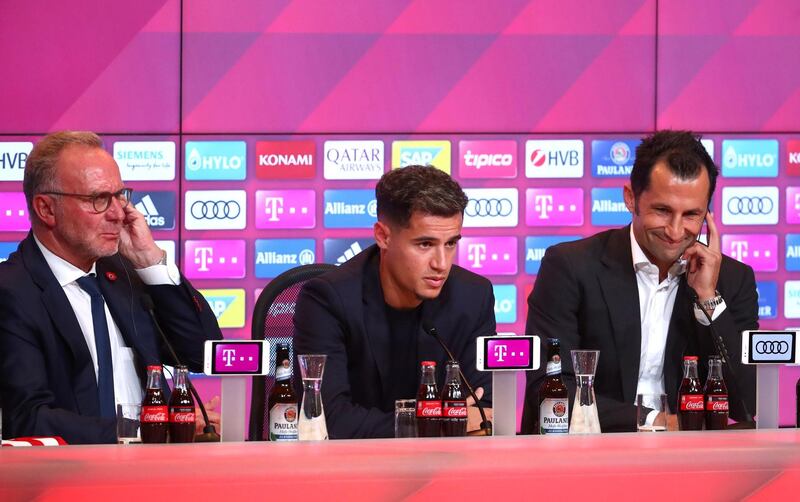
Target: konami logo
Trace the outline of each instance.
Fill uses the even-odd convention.
[[[305,140],[297,141],[261,141],[256,143],[256,176],[261,179],[309,179],[315,177],[316,146],[314,141]]]

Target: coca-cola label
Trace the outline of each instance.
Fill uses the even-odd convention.
[[[417,400],[417,406],[416,413],[417,417],[426,418],[440,418],[442,415],[442,401],[429,401]]]
[[[143,406],[141,414],[141,423],[164,423],[168,422],[168,407],[164,405],[162,406]]]
[[[193,407],[170,407],[169,412],[169,421],[172,423],[195,423],[195,411]]]
[[[706,402],[706,411],[725,412],[729,412],[729,404],[727,395],[708,395]]]
[[[467,418],[467,411],[466,402],[462,400],[463,401],[444,401],[442,407],[442,418]]]
[[[276,403],[270,408],[269,415],[269,441],[293,441],[298,439],[298,408],[296,403]]]
[[[684,394],[680,396],[680,411],[703,411],[704,407],[703,399],[703,395],[697,394]]]
[[[543,400],[540,406],[540,434],[554,434],[569,433],[568,401],[565,398],[549,398]]]

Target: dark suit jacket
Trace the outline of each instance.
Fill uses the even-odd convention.
[[[574,375],[570,353],[574,349],[600,349],[595,385],[602,431],[635,431],[635,401],[639,371],[641,344],[641,325],[637,283],[632,260],[629,226],[620,229],[606,231],[582,240],[555,245],[546,251],[533,291],[528,300],[527,332],[545,337],[560,338],[563,376],[574,397]],[[726,309],[712,324],[723,337],[738,378],[738,385],[751,413],[755,413],[755,373],[753,367],[741,365],[741,331],[757,328],[757,295],[753,271],[750,267],[723,255],[717,288],[726,302]],[[709,329],[696,321],[692,304],[693,292],[687,285],[684,274],[679,285],[669,326],[665,352],[664,379],[668,403],[674,414],[683,369],[682,356],[697,355],[701,382],[705,383],[708,356],[716,353]],[[534,432],[538,423],[538,388],[545,375],[542,370],[529,374],[521,429],[525,433]],[[730,375],[726,371],[724,375],[729,390],[731,418],[744,420],[744,413],[734,392]]]
[[[87,345],[71,305],[30,233],[6,262],[0,264],[0,392],[3,408],[3,432],[6,437],[60,435],[69,443],[116,443],[115,420],[99,418],[99,403],[95,372]],[[118,255],[98,260],[96,267],[98,279],[107,305],[126,343],[136,354],[137,371],[143,378],[146,365],[169,362],[152,321],[142,306],[141,296],[146,293],[153,298],[157,318],[184,363],[195,371],[202,371],[203,340],[222,338],[215,317],[203,297],[183,278],[180,286],[145,286],[131,264]]]
[[[373,245],[337,269],[306,283],[298,299],[295,316],[295,354],[324,354],[328,355],[322,383],[322,396],[329,436],[333,438],[393,437],[393,410],[382,410],[378,408],[391,387],[390,329],[386,319],[386,309],[379,277],[379,249]],[[476,337],[495,334],[494,297],[489,280],[454,265],[438,299],[423,301],[422,319],[428,319],[461,364],[462,371],[474,387],[483,387],[486,392],[483,401],[489,401],[491,393],[491,374],[476,371]],[[441,389],[447,357],[437,342],[420,328],[417,333],[408,334],[417,337],[417,361],[407,361],[418,371],[420,360],[437,361],[437,382]],[[415,396],[395,396],[395,398],[411,398]]]

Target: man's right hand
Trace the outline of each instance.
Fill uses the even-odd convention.
[[[667,414],[664,412],[659,412],[654,421],[653,425],[659,426],[658,425],[662,426],[666,425],[668,431],[679,431],[677,416],[676,414]]]
[[[479,430],[482,419],[480,411],[476,405],[475,407],[475,400],[469,395],[466,401],[468,414],[467,429],[468,433]],[[486,415],[486,418],[489,422],[493,420],[492,408],[483,408]],[[482,387],[475,389],[475,394],[479,401],[483,397],[484,391]]]

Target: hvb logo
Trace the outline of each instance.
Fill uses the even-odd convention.
[[[583,224],[583,190],[579,188],[550,188],[546,189],[526,189],[526,222],[528,226],[579,226]]]
[[[324,148],[324,178],[332,180],[378,179],[384,174],[384,142],[379,140],[363,141],[325,141]]]
[[[27,206],[24,194],[20,192],[0,192],[0,231],[28,231],[30,228]]]
[[[592,168],[593,176],[598,177],[628,177],[632,169],[635,159],[635,150],[639,143],[639,140],[592,140]]]
[[[190,190],[185,193],[185,229],[190,230],[214,230],[227,229],[240,230],[246,228],[246,201],[247,195],[244,190]]]
[[[175,179],[176,163],[176,150],[174,141],[116,141],[113,146],[113,156],[119,167],[122,179],[126,181],[135,181],[150,180],[165,181]]]
[[[526,178],[579,178],[583,176],[584,164],[584,146],[582,140],[530,140],[526,142]]]
[[[468,188],[463,190],[469,199],[464,215],[463,226],[467,228],[476,227],[516,227],[518,223],[518,192],[516,188]]]
[[[300,141],[261,141],[256,143],[256,177],[263,179],[312,179],[315,175],[315,158],[316,146],[314,141],[308,140]]]
[[[24,170],[29,152],[33,149],[33,142],[0,142],[0,181],[22,181],[24,176]]]
[[[629,224],[631,220],[631,214],[624,203],[623,190],[620,186],[610,188],[593,188],[591,192],[592,203],[591,216],[592,224],[598,226],[617,226]]]
[[[459,141],[459,174],[461,178],[469,179],[480,178],[515,178],[517,173],[517,144],[515,140],[496,140],[476,141]]]
[[[773,319],[777,317],[777,281],[759,281],[756,283],[758,298],[758,313],[759,319]]]
[[[795,139],[791,140],[788,140],[786,145],[786,170],[788,175],[793,176],[800,176],[800,140]]]
[[[144,217],[149,227],[154,230],[170,230],[174,228],[175,222],[176,192],[168,191],[138,192],[133,193],[132,201],[135,207]]]
[[[495,300],[494,310],[497,323],[515,323],[517,320],[517,289],[515,285],[493,285],[493,289]]]
[[[572,235],[572,236],[548,235],[544,236],[532,236],[526,237],[525,244],[525,270],[527,274],[534,275],[538,274],[541,262],[547,249],[551,246],[564,242],[578,240],[581,236]]]
[[[200,289],[199,292],[204,296],[216,317],[220,328],[240,328],[245,326],[245,291],[242,289]]]
[[[237,279],[245,277],[245,252],[246,244],[244,240],[187,240],[185,243],[184,268],[187,278],[198,279]]]
[[[451,146],[449,141],[445,140],[429,140],[427,141],[394,141],[392,144],[392,164],[393,168],[404,167],[411,165],[431,165],[449,174],[451,170]]]
[[[374,190],[363,189],[365,190],[324,190],[324,227],[329,228],[372,228],[377,219],[377,204]]]
[[[255,259],[255,275],[259,278],[275,278],[281,273],[297,266],[315,263],[315,241],[311,239],[257,239],[255,243],[256,254]]]
[[[754,271],[758,272],[777,271],[778,257],[777,246],[778,240],[776,234],[727,234],[722,236],[722,249],[723,253],[752,267]]]
[[[312,190],[257,190],[256,195],[256,216],[255,220],[256,228],[267,229],[314,228],[316,223],[315,210],[316,192]]]
[[[722,140],[722,176],[727,177],[778,177],[778,141],[773,139],[752,139],[750,140]]]
[[[517,237],[463,237],[460,242],[458,248],[458,262],[461,266],[481,275],[515,275],[517,271]]]
[[[793,224],[800,224],[800,187],[794,186],[786,187],[786,200],[785,204],[786,208],[786,223]]]
[[[722,191],[722,222],[726,225],[738,225],[777,224],[779,216],[778,187],[750,186],[752,187],[724,187]]]
[[[185,176],[187,180],[244,180],[246,176],[246,143],[242,141],[187,141],[185,145]]]

